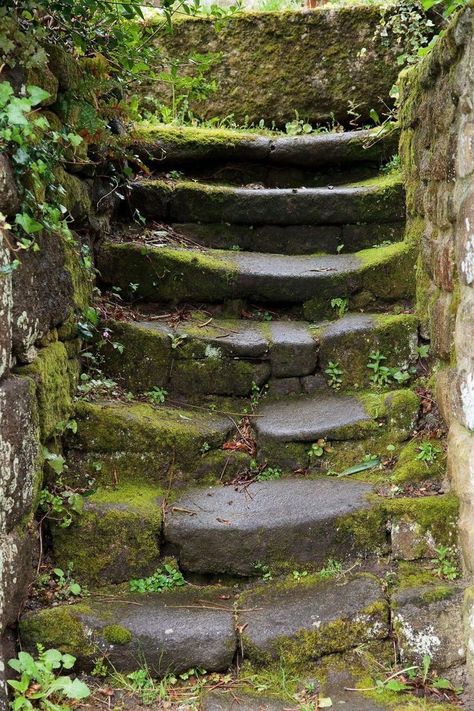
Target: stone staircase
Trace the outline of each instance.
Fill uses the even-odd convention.
[[[154,172],[131,185],[130,207],[148,220],[142,228],[124,221],[100,246],[97,261],[104,297],[107,338],[100,354],[104,374],[118,383],[113,397],[97,395],[77,403],[77,429],[66,440],[69,483],[78,486],[95,479],[94,493],[86,498],[85,511],[69,528],[51,527],[54,558],[64,568],[72,560],[76,577],[90,586],[93,594],[79,603],[26,613],[20,625],[26,647],[38,641],[74,652],[85,669],[101,654],[118,669],[130,671],[144,660],[158,675],[200,666],[208,671],[224,671],[237,659],[258,668],[283,660],[307,678],[327,659],[339,660],[359,647],[392,657],[393,617],[391,594],[401,586],[419,588],[410,565],[423,571],[437,546],[455,541],[456,498],[447,493],[407,496],[402,485],[428,478],[409,438],[420,425],[420,392],[416,385],[419,352],[417,319],[413,312],[415,247],[403,239],[404,193],[399,175],[382,169],[396,149],[396,138],[364,131],[291,138],[220,131],[144,130],[125,140],[128,148]],[[128,580],[147,577],[173,557],[189,583],[183,589],[139,596],[128,593]],[[405,647],[405,660],[415,661],[432,622],[423,602]],[[357,695],[352,704],[342,686],[331,697],[362,711],[387,707]],[[378,351],[392,374],[383,382],[369,366]],[[428,591],[438,591],[440,582],[427,568],[421,578]],[[400,485],[396,495],[386,495],[390,485]],[[444,643],[441,630],[436,644],[432,656]],[[409,461],[413,478],[401,472]],[[326,572],[337,561],[337,573]]]

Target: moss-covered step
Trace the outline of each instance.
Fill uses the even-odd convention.
[[[131,204],[149,218],[170,222],[216,222],[253,225],[337,225],[372,222],[379,223],[403,220],[405,212],[404,191],[400,176],[395,173],[349,186],[332,186],[321,188],[253,188],[222,186],[182,180],[173,182],[149,179],[137,181],[131,185]]]
[[[194,489],[176,501],[165,514],[164,538],[177,557],[183,570],[202,573],[227,573],[243,575],[257,575],[261,566],[309,564],[319,565],[331,557],[346,559],[363,552],[363,547],[357,547],[347,527],[341,535],[341,523],[357,513],[364,517],[370,511],[370,505],[367,499],[373,487],[361,482],[320,479],[311,481],[283,480],[255,483],[240,490],[233,487],[214,487]]]
[[[256,225],[237,225],[213,223],[172,223],[175,232],[206,247],[218,249],[253,251],[296,255],[322,252],[334,254],[342,250],[347,253],[384,243],[400,241],[403,237],[405,227],[403,222],[391,223],[364,223],[352,225]]]
[[[155,486],[139,482],[132,484],[122,484],[114,488],[101,487],[97,492],[85,498],[84,511],[75,517],[69,528],[52,525],[53,546],[56,563],[65,570],[71,562],[74,567],[74,575],[83,582],[95,585],[124,582],[132,578],[150,576],[159,565],[161,536],[163,491]]]
[[[93,403],[79,402],[76,409],[77,432],[68,437],[68,477],[83,486],[88,479],[94,478],[101,482],[117,482],[146,481],[156,484],[179,486],[201,479],[207,464],[201,453],[205,452],[208,456],[221,447],[234,427],[232,420],[226,416],[198,409],[148,405],[141,403],[103,402]]]
[[[111,588],[109,596],[91,597],[78,604],[39,610],[24,615],[20,623],[20,633],[23,647],[34,652],[38,643],[72,654],[77,658],[77,667],[90,670],[96,659],[105,656],[115,669],[124,672],[136,671],[138,666],[145,664],[153,676],[162,676],[171,672],[180,673],[196,666],[210,671],[224,671],[231,665],[236,648],[232,602],[229,598],[232,592],[228,588],[218,587],[205,589],[200,587],[153,594],[124,594]]]
[[[252,303],[303,304],[305,317],[310,321],[335,312],[331,307],[331,299],[335,297],[363,297],[365,306],[374,301],[391,302],[411,297],[414,293],[414,275],[415,251],[413,246],[405,242],[360,251],[350,255],[304,256],[291,256],[272,254],[150,247],[139,243],[119,243],[110,241],[103,244],[98,254],[98,265],[104,283],[122,288],[124,295],[149,301],[215,303],[233,299],[250,299]],[[355,306],[357,298],[348,303]]]
[[[348,576],[344,581],[327,580],[323,581],[316,576],[309,575],[301,580],[292,580],[264,586],[257,590],[243,593],[238,605],[245,610],[239,616],[239,624],[243,628],[242,643],[244,656],[257,664],[263,664],[280,659],[296,667],[325,655],[344,651],[362,644],[386,638],[389,634],[389,607],[380,581],[369,575]]]
[[[314,373],[318,366],[324,371],[330,362],[337,362],[342,371],[342,387],[368,386],[373,371],[368,368],[370,353],[380,351],[384,358],[383,365],[405,369],[416,361],[417,321],[415,315],[349,314],[334,322],[315,325],[293,320],[276,320],[265,323],[241,319],[209,318],[208,314],[196,310],[186,320],[173,327],[160,320],[127,322],[111,321],[106,324],[112,336],[109,340],[123,344],[123,352],[107,344],[103,350],[104,370],[127,388],[138,393],[149,390],[154,386],[165,387],[169,391],[189,395],[210,394],[248,397],[255,382],[259,387],[271,378],[300,378]],[[302,392],[303,385],[297,381],[293,388]]]
[[[317,134],[291,137],[222,129],[159,126],[143,123],[136,125],[130,134],[120,140],[146,163],[155,164],[160,167],[206,163],[235,162],[260,162],[317,168],[321,166],[372,162],[379,163],[397,153],[398,131],[383,132],[379,129]]]
[[[393,441],[403,441],[408,438],[418,415],[419,399],[415,393],[409,390],[398,390],[387,393],[366,392],[353,396],[335,393],[319,392],[310,396],[295,396],[282,399],[263,399],[256,412],[255,427],[259,444],[266,445],[270,454],[272,443],[283,443],[288,442],[311,443],[323,438],[332,441],[357,440],[376,434],[389,434]]]

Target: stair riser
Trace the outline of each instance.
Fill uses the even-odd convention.
[[[361,188],[350,188],[285,190],[269,189],[256,190],[240,188],[230,189],[192,186],[188,187],[176,187],[151,181],[133,183],[130,198],[133,207],[149,218],[169,222],[210,222],[255,225],[337,225],[372,222],[381,223],[403,220],[405,215],[404,191],[400,184],[384,190]]]
[[[397,242],[403,240],[404,222],[398,223],[313,226],[309,225],[291,226],[256,226],[196,223],[177,223],[171,224],[174,230],[197,243],[210,248],[236,250],[237,247],[245,251],[300,255],[320,253],[336,254],[342,247],[342,253],[348,253],[386,242]]]
[[[409,315],[380,317],[348,317],[328,327],[310,328],[296,322],[297,330],[291,331],[292,321],[262,324],[252,323],[254,339],[247,347],[245,339],[240,346],[232,331],[232,321],[227,332],[215,320],[216,328],[202,329],[202,336],[195,336],[187,332],[185,326],[174,331],[166,326],[117,322],[106,324],[113,342],[120,342],[124,348],[122,352],[110,346],[103,348],[104,371],[127,389],[137,393],[149,391],[155,386],[164,388],[170,393],[190,396],[208,394],[248,397],[252,392],[253,382],[260,387],[268,382],[276,394],[284,395],[289,392],[310,392],[313,387],[319,388],[329,377],[325,372],[330,362],[338,363],[342,371],[341,390],[371,385],[372,372],[368,367],[371,352],[380,351],[384,356],[386,366],[403,368],[415,362],[418,339],[416,317]],[[232,340],[225,340],[226,333],[234,336]],[[305,376],[319,375],[316,380]],[[200,330],[195,324],[194,331]]]

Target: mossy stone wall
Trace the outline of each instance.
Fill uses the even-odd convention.
[[[401,135],[400,152],[406,180],[409,237],[421,245],[417,271],[417,299],[423,337],[431,339],[431,349],[438,362],[435,379],[438,403],[449,427],[448,450],[448,470],[451,486],[460,499],[459,533],[466,575],[474,576],[474,99],[474,5],[471,1],[454,19],[444,35],[435,45],[433,50],[417,67],[403,73],[400,80],[401,96]],[[467,596],[465,621],[470,670],[474,675],[474,604]]]
[[[279,126],[295,118],[295,112],[312,123],[325,122],[333,118],[346,125],[355,117],[349,114],[349,101],[356,105],[362,121],[367,120],[371,109],[383,113],[390,102],[389,95],[399,70],[396,59],[402,48],[397,48],[391,36],[382,37],[379,31],[381,20],[387,10],[383,5],[352,4],[337,8],[320,7],[314,10],[270,13],[244,13],[217,27],[210,18],[188,18],[176,20],[173,33],[164,30],[158,34],[155,41],[157,49],[170,58],[185,60],[193,53],[219,53],[220,57],[208,76],[217,81],[218,89],[208,100],[192,103],[193,112],[206,118],[233,116],[240,125],[247,118],[256,123],[264,119],[268,127],[274,120]],[[166,84],[154,81],[146,90],[149,95],[162,99],[168,96]]]

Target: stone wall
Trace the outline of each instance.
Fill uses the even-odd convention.
[[[233,116],[238,123],[243,124],[247,115],[249,121],[257,123],[263,118],[269,127],[273,121],[279,126],[295,118],[295,110],[303,118],[315,124],[334,119],[346,125],[355,117],[348,113],[351,101],[356,107],[362,121],[368,120],[371,108],[383,114],[390,102],[389,94],[400,70],[395,57],[403,51],[401,36],[383,35],[380,24],[384,14],[383,6],[355,4],[332,9],[321,7],[311,11],[264,13],[245,13],[217,26],[210,18],[188,18],[177,20],[172,33],[161,31],[155,40],[157,49],[169,57],[185,60],[193,53],[219,53],[220,57],[208,76],[217,81],[218,90],[203,102],[191,102],[193,110],[206,118]],[[154,80],[148,88],[148,94],[160,99],[167,98],[167,86]]]
[[[420,65],[401,75],[401,122],[402,132],[400,150],[406,178],[409,229],[413,237],[420,239],[420,254],[417,269],[417,299],[423,335],[431,340],[431,350],[438,363],[435,379],[437,400],[449,429],[448,448],[448,467],[449,483],[461,501],[459,528],[460,544],[467,581],[474,575],[474,76],[472,70],[474,59],[474,13],[472,2],[453,22],[444,36]],[[471,676],[474,672],[474,591],[467,589],[465,620]]]
[[[59,452],[61,431],[72,413],[74,392],[79,374],[78,356],[80,345],[77,328],[78,317],[90,300],[92,288],[92,272],[84,263],[82,250],[88,245],[74,232],[71,241],[56,234],[41,233],[37,239],[38,251],[12,252],[14,240],[8,226],[8,218],[12,221],[19,207],[19,192],[8,156],[1,154],[0,160],[0,269],[0,333],[0,708],[6,708],[5,679],[8,659],[16,655],[14,627],[38,558],[38,534],[34,514],[43,478],[44,449]],[[91,166],[87,164],[87,147],[82,154],[83,165],[71,165],[71,174],[59,167],[58,180],[65,190],[62,200],[74,218],[73,229],[81,227],[83,235],[90,233],[90,221],[97,222],[92,199],[99,186]],[[51,125],[61,128],[65,102],[69,95],[71,75],[66,69],[70,60],[66,54],[54,49],[42,77],[48,79],[48,89],[52,94],[43,110]],[[15,256],[21,260],[19,268],[11,272],[6,267]],[[0,80],[18,80],[18,70],[12,77],[5,68]],[[32,77],[20,76],[19,82],[40,83]],[[73,122],[69,121],[72,130],[77,130]]]

